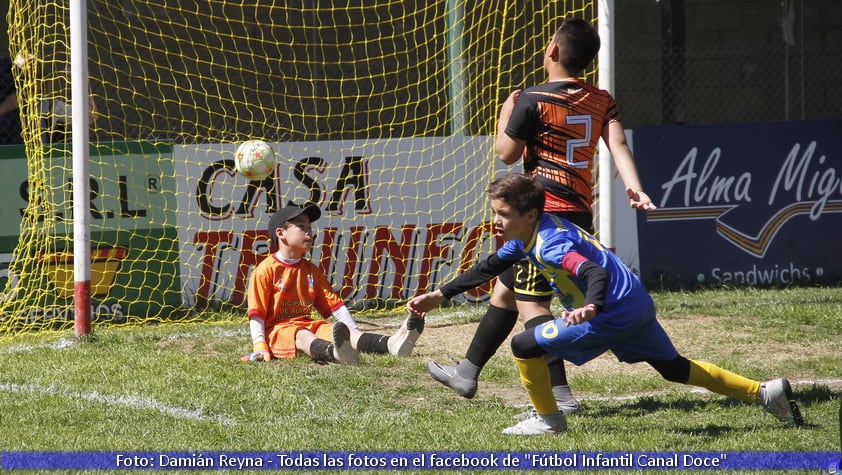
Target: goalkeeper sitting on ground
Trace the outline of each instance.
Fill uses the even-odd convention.
[[[572,299],[579,304],[539,325],[533,325],[513,337],[511,344],[520,377],[536,410],[526,419],[504,430],[504,434],[529,435],[563,432],[568,427],[553,395],[549,374],[544,356],[548,351],[579,366],[611,350],[620,361],[635,363],[645,361],[669,381],[703,387],[714,392],[761,405],[781,421],[800,426],[803,421],[787,379],[779,379],[763,382],[748,379],[710,363],[687,359],[679,354],[656,318],[654,303],[636,275],[612,252],[604,248],[597,239],[569,221],[543,212],[545,195],[543,188],[535,178],[521,174],[510,174],[493,181],[488,189],[496,232],[507,242],[502,248],[453,281],[432,292],[415,297],[407,303],[409,311],[420,317],[446,299],[484,283],[526,257],[541,271],[560,295],[559,288],[582,293]]]
[[[301,352],[322,363],[334,362],[350,365],[359,364],[359,352],[378,353],[389,353],[400,356],[409,356],[424,327],[424,319],[412,316],[408,317],[397,332],[391,336],[360,332],[354,319],[321,270],[304,257],[312,249],[313,239],[311,223],[319,218],[321,213],[318,207],[311,205],[304,207],[289,206],[278,211],[270,219],[268,230],[272,241],[279,249],[258,264],[251,275],[248,288],[248,315],[253,346],[253,352],[243,357],[245,361],[269,361],[273,358],[291,358]],[[326,320],[311,318],[315,310],[325,318],[333,316],[337,322],[332,324]]]

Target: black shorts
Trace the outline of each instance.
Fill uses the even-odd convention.
[[[502,284],[514,292],[516,300],[536,302],[543,302],[552,300],[554,292],[549,283],[535,266],[527,259],[523,259],[508,269],[498,277]],[[576,212],[572,213],[556,213],[557,216],[567,219],[588,232],[593,234],[593,214],[584,212]]]

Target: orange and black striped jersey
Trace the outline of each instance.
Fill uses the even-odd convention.
[[[524,172],[536,176],[544,186],[547,192],[545,212],[583,212],[592,213],[593,161],[598,143],[604,129],[611,121],[620,121],[619,109],[614,99],[608,92],[589,85],[577,79],[570,79],[562,81],[555,81],[528,88],[523,91],[513,109],[511,118],[505,132],[514,139],[526,142],[523,157]]]

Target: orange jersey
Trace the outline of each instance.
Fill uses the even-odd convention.
[[[549,82],[526,89],[522,92],[512,112],[511,119],[505,133],[514,139],[526,142],[523,158],[524,172],[539,178],[547,191],[545,212],[585,212],[592,213],[593,161],[598,143],[604,129],[612,121],[620,121],[620,114],[616,102],[608,92],[589,85],[577,79]]]
[[[250,278],[247,295],[248,307],[247,316],[264,318],[267,334],[275,325],[291,319],[303,317],[310,318],[312,312],[316,311],[325,318],[331,317],[333,311],[343,306],[344,302],[336,293],[322,271],[308,260],[304,259],[293,265],[281,262],[272,254],[259,263],[255,268]]]

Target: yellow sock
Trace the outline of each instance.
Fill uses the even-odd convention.
[[[555,399],[553,395],[548,366],[543,356],[529,359],[514,358],[520,374],[520,378],[525,388],[536,411],[541,415],[554,414],[559,410]]]
[[[745,401],[755,403],[758,399],[760,387],[760,382],[753,380],[744,377],[721,368],[711,363],[700,361],[690,360],[690,375],[686,384],[702,387],[717,393]]]

